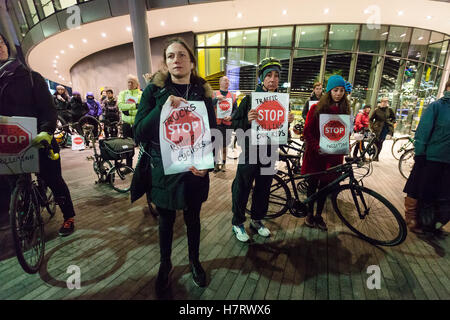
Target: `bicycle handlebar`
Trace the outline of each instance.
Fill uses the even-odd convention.
[[[60,158],[60,154],[59,153],[55,153],[50,144],[46,140],[42,140],[40,143],[48,154],[49,159],[53,160],[54,161],[58,160]]]

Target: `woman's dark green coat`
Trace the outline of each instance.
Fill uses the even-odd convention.
[[[179,210],[184,209],[191,203],[200,203],[207,200],[209,191],[209,178],[208,174],[203,178],[195,176],[191,172],[171,175],[165,175],[160,151],[159,140],[160,116],[162,107],[165,103],[170,95],[178,95],[172,84],[171,78],[167,72],[157,72],[152,81],[146,88],[143,93],[133,127],[136,143],[143,143],[145,147],[145,151],[151,155],[151,185],[144,188],[151,190],[151,200],[158,207],[170,210]],[[212,90],[208,83],[203,79],[199,77],[191,76],[191,84],[187,101],[204,101],[208,112],[210,129],[216,128],[215,116],[212,104]],[[142,186],[132,185],[132,189],[137,187],[143,189]]]

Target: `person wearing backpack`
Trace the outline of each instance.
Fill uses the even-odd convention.
[[[120,116],[119,109],[117,105],[117,99],[114,97],[113,90],[107,88],[106,93],[106,97],[103,101],[102,105],[104,125],[105,138],[114,137],[118,137],[118,131],[117,124],[112,123],[120,121]]]

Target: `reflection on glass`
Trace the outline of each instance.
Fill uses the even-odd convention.
[[[225,32],[215,32],[217,33],[213,33],[201,34],[197,36],[197,46],[201,47],[220,46],[224,46],[225,44]]]
[[[371,25],[362,25],[360,40],[359,47],[359,51],[362,52],[382,54],[384,53],[385,44],[388,36],[388,26],[382,26],[378,29],[374,28],[372,29],[368,27],[374,27]]]
[[[352,57],[352,54],[350,53],[330,52],[329,50],[327,57],[325,72],[325,81],[332,75],[336,74],[341,75],[344,79],[348,80],[350,66]]]
[[[31,24],[30,27],[33,26],[39,22],[39,18],[37,14],[36,7],[35,9],[34,1],[32,0],[27,0],[27,7],[29,11],[30,16],[30,20]]]
[[[54,1],[55,8],[57,11],[62,10],[77,4],[77,1],[75,0],[57,0],[59,1]]]
[[[386,54],[399,57],[406,57],[410,39],[411,35],[411,29],[406,27],[397,27],[391,26],[390,28],[386,50]]]
[[[256,85],[257,56],[257,49],[251,48],[228,48],[228,54],[226,72],[227,75],[230,80],[230,90],[254,90]]]
[[[261,28],[261,46],[277,46],[292,47],[292,39],[293,27],[277,27],[273,28]]]
[[[312,90],[314,82],[320,81],[320,68],[322,59],[324,52],[321,50],[296,50],[294,54],[292,75],[291,92],[296,92],[301,91],[310,93]],[[306,102],[304,100],[303,104]]]
[[[205,78],[209,76],[214,75],[225,70],[225,48],[212,48],[210,49],[197,49],[198,71],[200,76]]]
[[[429,43],[432,44],[430,43],[442,42],[444,39],[444,34],[436,32],[432,32],[431,35]]]
[[[42,7],[44,14],[45,17],[47,17],[54,13],[55,11],[55,9],[51,0],[39,0],[40,3]]]
[[[449,45],[449,41],[445,41],[442,47],[440,57],[438,66],[443,68],[445,64],[447,54]]]
[[[426,61],[429,63],[436,64],[438,64],[441,53],[443,42],[438,42],[440,43],[435,43],[428,46],[428,50],[427,57]]]
[[[359,54],[357,61],[355,77],[353,85],[354,90],[351,95],[355,102],[355,112],[360,109],[366,104],[370,104],[370,100],[373,92],[373,85],[374,87],[376,69],[380,58],[377,56]]]
[[[327,25],[319,25],[317,26],[298,26],[296,30],[296,34],[295,47],[304,48],[322,48],[325,46],[325,42],[327,29]]]
[[[228,45],[233,46],[257,46],[258,44],[258,29],[248,29],[244,30],[238,30],[228,31]]]
[[[409,134],[412,128],[411,128],[416,110],[417,104],[421,102],[418,99],[418,89],[420,85],[420,71],[423,67],[422,64],[415,63],[407,60],[405,70],[404,68],[403,82],[400,93],[400,97],[399,106],[396,113],[397,123],[397,131],[403,134]]]
[[[426,52],[430,37],[430,31],[426,30],[420,29],[415,28],[412,35],[410,47],[409,46],[408,58],[422,61],[426,58],[425,57]]]
[[[25,36],[29,29],[25,16],[22,6],[21,2],[15,2],[16,7],[17,6],[14,11],[15,11],[21,34],[23,35],[21,36]],[[12,3],[14,2],[8,2],[8,4]]]
[[[336,50],[347,50],[349,51],[354,50],[357,42],[356,39],[357,30],[359,29],[359,25],[331,25],[329,33],[329,41],[328,48]]]

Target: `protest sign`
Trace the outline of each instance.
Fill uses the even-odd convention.
[[[349,153],[349,147],[350,141],[349,137],[351,132],[350,127],[350,116],[348,115],[324,114],[320,114],[319,123],[320,121],[320,149],[322,153],[327,154],[339,154],[344,155]]]
[[[232,107],[233,103],[231,98],[227,98],[217,102],[217,118],[219,119],[223,119],[227,117],[230,117],[232,113]]]

